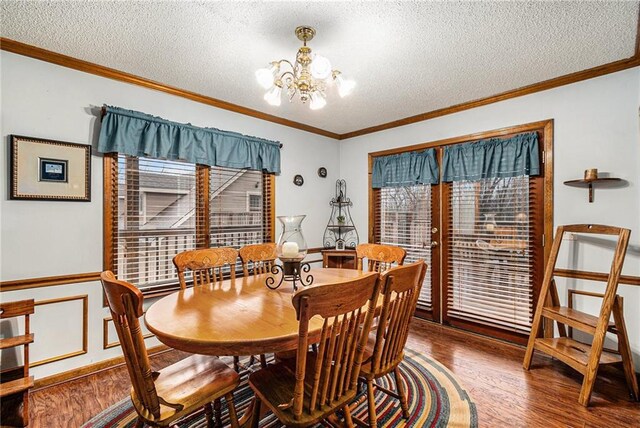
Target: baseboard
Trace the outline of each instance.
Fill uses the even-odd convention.
[[[124,356],[119,356],[68,371],[41,378],[35,380],[33,391],[54,385],[85,377],[99,372],[120,366],[125,365]],[[165,345],[159,345],[148,349],[148,353],[150,356],[159,354],[173,350]]]

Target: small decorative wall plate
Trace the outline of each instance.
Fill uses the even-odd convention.
[[[322,178],[326,178],[327,176],[327,171],[325,167],[320,167],[318,170],[318,176]]]
[[[300,174],[294,176],[293,183],[298,186],[302,186],[304,184],[304,180],[302,176],[302,175],[298,175]]]

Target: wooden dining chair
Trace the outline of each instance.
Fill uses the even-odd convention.
[[[353,427],[349,404],[357,394],[357,381],[364,349],[373,319],[379,291],[379,275],[370,273],[357,279],[341,283],[305,288],[294,294],[293,301],[299,322],[297,357],[293,360],[285,360],[253,373],[249,377],[249,384],[255,393],[256,399],[255,414],[260,414],[261,403],[265,404],[286,427],[308,427],[332,415],[341,408],[344,412],[346,426]],[[308,334],[311,317],[322,323],[318,352],[308,352],[309,339]],[[258,427],[258,417],[253,418],[253,427]]]
[[[222,247],[218,248],[211,248],[191,250],[177,254],[173,259],[174,266],[176,267],[181,289],[187,288],[186,273],[190,271],[192,275],[192,282],[194,286],[198,286],[211,285],[224,280],[225,268],[229,270],[229,279],[235,279],[235,266],[238,256],[238,251],[230,247]],[[238,356],[233,356],[234,362],[234,367],[237,373],[240,371],[240,364]]]
[[[232,427],[238,426],[232,391],[238,387],[240,378],[238,374],[217,357],[194,355],[167,367],[158,372],[152,371],[143,337],[140,328],[139,319],[143,314],[143,295],[134,285],[117,279],[111,271],[106,271],[101,274],[101,280],[124,356],[132,385],[131,399],[138,416],[135,427],[142,427],[145,423],[154,426],[170,426],[177,420],[203,407],[206,414],[208,426],[212,426],[213,409],[211,402],[224,397],[227,402]]]
[[[243,272],[245,276],[269,273],[277,258],[276,247],[277,247],[275,243],[266,243],[262,244],[258,244],[246,245],[239,250],[239,255],[241,259],[243,268]]]
[[[277,257],[276,249],[277,245],[274,243],[265,243],[263,244],[253,244],[244,246],[239,250],[239,254],[242,264],[243,272],[244,276],[265,274],[270,272],[274,264]],[[265,354],[261,354],[260,357],[261,367],[266,367],[267,363]],[[253,365],[254,356],[250,356],[249,366]]]
[[[367,395],[369,422],[368,426],[364,421],[357,420],[358,425],[377,427],[377,420],[374,393],[375,389],[379,389],[387,394],[400,400],[403,415],[405,419],[409,417],[406,393],[402,381],[398,365],[404,360],[404,348],[408,337],[409,327],[415,311],[418,299],[427,269],[427,264],[420,260],[409,265],[395,267],[388,270],[381,275],[381,293],[383,297],[383,304],[377,326],[369,336],[364,360],[361,367],[360,376],[367,386]],[[384,388],[376,384],[375,380],[391,373],[395,376],[396,392]]]
[[[173,259],[174,266],[176,267],[181,288],[185,289],[187,285],[185,273],[191,271],[193,285],[208,285],[223,281],[227,268],[231,279],[235,279],[235,266],[239,252],[236,249],[228,247],[222,247],[220,248],[211,248],[191,250],[177,254]]]
[[[358,270],[363,270],[365,257],[367,260],[368,271],[373,271],[382,272],[390,268],[394,265],[402,265],[406,256],[406,252],[403,248],[395,246],[378,244],[374,244],[364,243],[366,244],[361,244],[356,247],[357,267]]]

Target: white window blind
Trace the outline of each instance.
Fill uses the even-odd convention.
[[[530,190],[530,180],[528,176],[507,178],[490,178],[477,181],[460,181],[451,183],[451,204],[448,235],[448,273],[447,316],[520,333],[528,333],[531,327],[533,304],[533,255],[532,214],[531,210],[533,194]]]
[[[265,202],[265,194],[270,201],[269,186],[265,186],[264,174],[260,171],[236,169],[221,167],[211,167],[210,172],[210,181],[209,190],[210,204],[209,209],[210,247],[233,247],[238,249],[246,245],[266,242],[270,235],[268,231],[270,225],[265,224],[265,210],[269,207]],[[241,262],[238,258],[235,268],[236,272],[242,272]]]
[[[389,187],[381,188],[379,192],[379,202],[376,207],[378,211],[375,217],[377,222],[376,229],[379,233],[379,240],[381,244],[400,246],[407,251],[405,263],[411,263],[422,259],[429,265],[419,297],[418,306],[426,310],[432,310],[431,275],[431,221],[432,217],[431,204],[431,185],[415,185],[402,187]]]
[[[227,246],[239,248],[245,245],[265,242],[266,233],[268,228],[264,221],[265,215],[265,194],[270,192],[264,189],[263,172],[219,167],[212,167],[210,171],[210,243],[211,247]]]
[[[119,278],[132,283],[141,288],[148,289],[176,282],[175,268],[171,262],[176,253],[195,248],[195,223],[196,193],[195,165],[181,162],[134,157],[118,155],[117,212],[117,228],[112,228],[113,233],[115,269]]]

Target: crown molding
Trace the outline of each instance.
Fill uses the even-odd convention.
[[[589,69],[565,75],[519,88],[511,90],[495,95],[420,114],[378,125],[339,135],[341,140],[415,123],[483,106],[510,99],[535,93],[616,72],[635,67],[640,66],[640,56],[634,55],[633,57],[606,64]]]
[[[339,139],[340,135],[335,133],[266,113],[234,104],[221,100],[178,88],[114,69],[54,52],[13,40],[0,37],[0,49],[6,51],[36,59],[107,78],[156,90],[204,104],[286,126],[335,139]]]
[[[262,112],[196,93],[160,83],[138,76],[54,52],[6,38],[0,36],[0,49],[88,73],[156,90],[208,105],[323,136],[338,140],[343,140],[428,120],[439,117],[554,88],[640,66],[640,16],[639,16],[635,55],[632,57],[561,76],[487,97],[474,100],[377,125],[341,134],[336,133]]]

